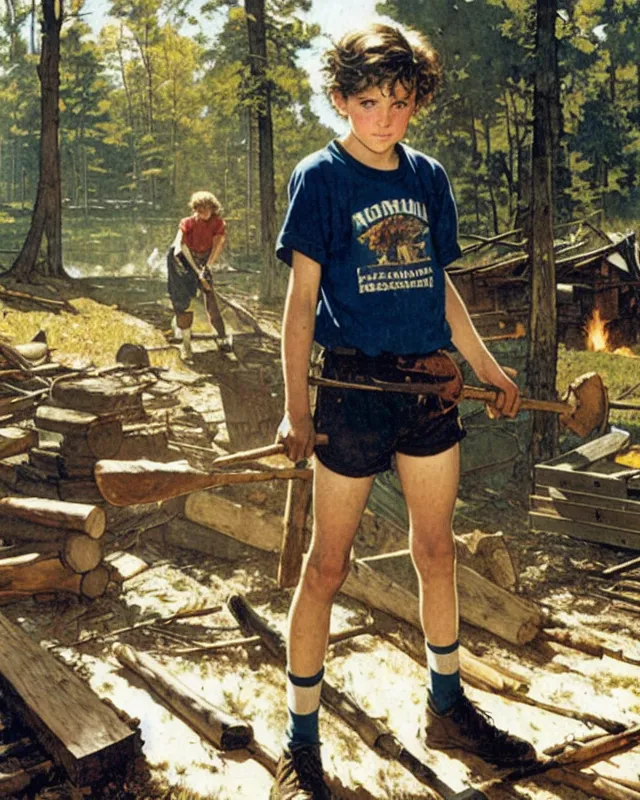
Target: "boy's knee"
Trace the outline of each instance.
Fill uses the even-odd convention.
[[[412,543],[411,552],[412,558],[416,568],[421,575],[426,575],[436,573],[441,574],[447,572],[454,573],[455,563],[455,542],[452,536],[428,536]]]
[[[349,572],[349,562],[348,557],[340,560],[311,553],[305,566],[304,579],[305,587],[315,595],[329,600],[339,591]]]

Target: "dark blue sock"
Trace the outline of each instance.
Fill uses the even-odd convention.
[[[444,713],[452,707],[460,696],[462,692],[459,667],[459,643],[457,639],[453,644],[445,646],[436,646],[427,642],[427,657],[429,669],[431,703],[438,713]]]
[[[316,675],[308,677],[297,676],[287,671],[287,690],[289,721],[286,733],[288,748],[303,744],[319,744],[319,712],[321,684],[324,673],[324,666]]]

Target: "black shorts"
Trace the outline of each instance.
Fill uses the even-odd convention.
[[[168,292],[175,313],[179,314],[185,312],[189,307],[193,299],[201,288],[201,283],[195,272],[182,253],[176,256],[172,246],[167,253]],[[211,282],[211,273],[206,269],[203,276]],[[198,265],[202,267],[203,263]]]
[[[320,462],[334,472],[351,477],[364,477],[388,470],[395,452],[416,456],[428,456],[437,454],[450,448],[466,436],[456,406],[445,413],[439,413],[436,398],[412,394],[319,387],[314,418],[316,432],[329,435],[329,445],[316,447],[315,453]],[[385,381],[404,382],[404,374],[396,371],[396,355],[369,357],[361,353],[345,354],[334,351],[325,351],[322,375],[327,378],[350,382],[363,382],[363,378],[378,378]]]

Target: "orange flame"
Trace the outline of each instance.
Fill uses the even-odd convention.
[[[609,350],[608,341],[608,336],[606,328],[606,321],[601,317],[599,309],[595,308],[591,318],[587,323],[585,327],[585,331],[587,339],[587,349],[590,351],[605,351]]]
[[[606,327],[607,321],[601,317],[599,309],[595,308],[591,318],[587,323],[585,329],[587,350],[594,352],[608,352],[616,355],[637,358],[634,352],[628,347],[623,346],[614,349],[611,345],[608,332]]]

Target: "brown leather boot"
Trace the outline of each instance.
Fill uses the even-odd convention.
[[[463,693],[453,707],[443,714],[439,714],[432,705],[430,699],[427,705],[425,735],[427,747],[438,750],[459,748],[479,756],[486,761],[501,767],[513,766],[536,760],[536,751],[530,743],[499,728],[494,724],[490,716],[476,707]]]
[[[320,745],[316,744],[297,746],[291,750],[285,748],[278,762],[275,779],[270,795],[270,800],[331,800],[332,796],[328,787],[325,783],[320,753]]]

